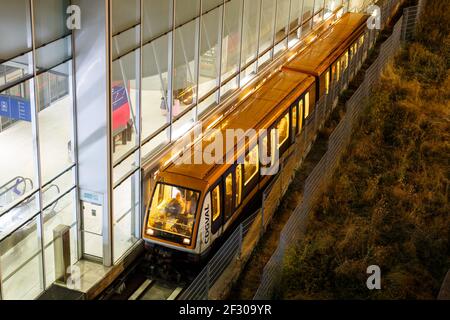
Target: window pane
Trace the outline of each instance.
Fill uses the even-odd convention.
[[[112,119],[113,141],[114,146],[113,151],[113,159],[114,163],[134,147],[136,146],[136,105],[138,101],[139,91],[138,84],[136,80],[138,75],[138,69],[137,65],[139,60],[139,51],[137,50],[113,62],[112,75]]]
[[[297,119],[298,121],[297,112],[297,105],[294,105],[292,109],[292,131],[295,135],[297,132],[298,127],[297,124]]]
[[[125,1],[121,0],[112,0],[112,33],[116,34],[134,26],[140,21],[140,0],[129,0]]]
[[[302,1],[304,0],[291,0],[290,18],[289,25],[289,30],[292,30],[299,26],[300,17],[302,8]]]
[[[223,4],[223,0],[203,0],[202,3],[202,13],[206,12],[218,6]]]
[[[28,223],[22,227],[9,237],[0,242],[0,262],[2,290],[2,298],[6,300],[30,300],[36,298],[43,290],[41,244],[37,230],[37,226],[39,222],[38,215]]]
[[[314,12],[315,14],[319,12],[319,11],[323,9],[324,5],[324,0],[315,0],[314,7]]]
[[[242,194],[242,164],[238,164],[236,167],[236,207],[237,207],[241,204]]]
[[[217,220],[220,216],[221,212],[220,199],[220,186],[218,186],[211,192],[212,202],[213,222],[217,221]]]
[[[304,0],[303,11],[303,22],[304,22],[308,19],[312,17],[313,13],[314,0]]]
[[[176,11],[175,16],[176,26],[178,26],[198,17],[200,12],[200,0],[175,0],[175,7]]]
[[[142,88],[142,141],[166,125],[170,123],[170,112],[167,99],[168,79],[168,65],[169,61],[168,50],[168,35],[165,35],[148,44],[143,47]]]
[[[277,10],[276,23],[276,30],[275,28],[276,36],[276,42],[277,42],[284,38],[287,34],[288,19],[289,15],[289,10],[290,0],[278,0]]]
[[[143,41],[146,42],[170,30],[172,26],[170,22],[172,13],[171,0],[144,0],[143,3]]]
[[[153,138],[141,147],[141,155],[142,161],[143,161],[153,155],[158,151],[160,150],[170,142],[170,128],[167,128]]]
[[[138,47],[140,43],[140,26],[136,26],[125,31],[113,37],[111,45],[112,47],[112,56],[113,60],[126,53]]]
[[[70,85],[72,81],[72,62],[70,61],[38,76],[36,80],[37,84],[38,116],[40,144],[41,167],[44,184],[65,170],[74,163],[72,151],[73,123],[73,103]]]
[[[0,165],[0,186],[2,186],[0,192],[0,213],[5,210],[8,205],[17,200],[22,198],[34,190],[38,186],[35,180],[36,174],[34,156],[33,137],[31,120],[30,86],[31,82],[27,81],[0,93],[0,144],[1,148]]]
[[[258,145],[256,145],[246,154],[244,162],[244,180],[245,182],[244,184],[246,187],[257,174],[259,169],[259,160],[258,149]]]
[[[241,34],[242,3],[242,0],[232,0],[225,3],[224,22],[222,53],[222,81],[226,80],[233,76],[238,71],[239,65],[240,44]]]
[[[218,92],[216,91],[198,105],[197,109],[198,119],[206,114],[206,112],[217,106],[217,98]]]
[[[299,128],[298,132],[302,132],[301,131],[303,127],[303,115],[304,103],[302,98],[299,102]]]
[[[114,261],[116,262],[138,241],[140,233],[140,205],[139,200],[140,196],[139,179],[139,172],[136,172],[116,188],[114,189],[113,200],[113,245]]]
[[[225,99],[227,96],[231,94],[239,88],[238,81],[238,77],[234,77],[236,78],[233,78],[226,83],[222,85],[221,90],[221,100]]]
[[[310,111],[310,94],[309,92],[305,94],[305,114],[304,118],[307,119],[309,115]]]
[[[218,80],[220,64],[220,47],[219,43],[220,39],[220,34],[222,19],[222,8],[218,8],[202,16],[201,25],[201,49],[199,83],[199,98],[201,98],[212,90],[218,87]]]
[[[196,45],[198,37],[197,30],[199,19],[197,19],[178,28],[175,32],[174,63],[173,92],[173,117],[177,117],[181,113],[187,108],[196,102],[196,86],[197,82],[196,57]]]
[[[244,3],[244,18],[243,22],[242,45],[242,57],[241,62],[242,66],[244,66],[251,62],[256,56],[258,47],[257,46],[258,39],[259,19],[259,14],[255,14],[259,12],[260,0],[256,0],[250,1],[246,0]]]
[[[0,241],[8,236],[12,232],[19,227],[28,220],[38,213],[39,209],[39,204],[37,198],[35,194],[20,203],[13,208],[6,212],[1,215],[0,220]]]
[[[2,31],[0,51],[0,61],[4,60],[8,60],[31,49],[31,27],[29,14],[30,10],[29,5],[30,0],[15,0],[13,1],[2,1],[0,13],[0,30]]]
[[[64,193],[66,192],[75,186],[74,176],[75,170],[73,167],[72,169],[68,171],[50,183],[44,186],[42,191],[43,203],[44,208],[51,203]]]
[[[278,134],[279,138],[279,142],[278,147],[282,146],[288,139],[289,137],[289,114],[286,114],[286,116],[280,120],[280,121],[277,125]]]
[[[70,263],[72,264],[76,263],[78,259],[77,246],[77,236],[78,238],[76,221],[75,196],[75,191],[72,192],[60,199],[47,209],[44,212],[44,236],[45,258],[46,286],[48,287],[56,280],[55,265],[55,240],[60,240],[59,235],[61,228],[67,228],[70,240]]]
[[[40,47],[42,45],[53,41],[65,35],[69,32],[66,25],[66,16],[67,18],[66,10],[70,4],[70,0],[39,0],[34,2],[34,13],[35,31],[36,47]]]
[[[65,61],[71,57],[72,55],[71,40],[71,36],[68,36],[59,40],[58,40],[36,50],[36,67],[38,71],[47,69],[52,68]]]
[[[232,216],[233,212],[233,174],[231,173],[226,177],[225,182],[225,200],[224,202],[225,206],[224,210],[225,214],[225,219],[227,220]]]
[[[272,46],[273,43],[275,15],[275,11],[276,1],[270,0],[262,0],[261,26],[260,35],[260,47],[259,52],[261,53]]]
[[[195,121],[194,122],[195,116],[195,107],[193,110],[188,112],[181,118],[173,123],[172,128],[172,141],[175,141],[181,137],[191,129],[194,125]]]
[[[19,80],[33,73],[32,67],[31,66],[32,56],[31,52],[24,54],[19,56],[6,62],[0,63],[0,87]]]

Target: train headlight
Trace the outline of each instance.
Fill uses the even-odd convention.
[[[154,234],[154,230],[149,228],[148,230],[147,228],[147,234],[151,236],[155,235]]]
[[[186,238],[183,239],[183,244],[188,245],[190,245],[191,241],[190,239]]]

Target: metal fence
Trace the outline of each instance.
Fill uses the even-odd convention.
[[[239,225],[238,227],[216,253],[213,257],[192,282],[191,285],[184,290],[177,299],[180,300],[208,300],[210,290],[226,268],[229,266],[232,261],[239,258],[242,251],[243,244],[246,236],[254,224],[256,218],[260,216],[260,210],[258,210]]]
[[[402,40],[405,41],[409,41],[413,39],[415,37],[417,28],[417,23],[421,14],[422,13],[425,2],[425,0],[419,0],[418,5],[406,8],[404,10],[403,16],[405,20],[405,22],[402,27]]]
[[[272,181],[263,193],[263,199],[261,208],[239,225],[205,267],[177,299],[184,300],[202,300],[210,298],[210,293],[216,282],[231,263],[240,259],[242,252],[249,253],[242,248],[253,248],[265,231],[277,209],[282,197],[287,190],[295,174],[296,169],[301,165],[318,133],[337,104],[340,94],[348,87],[349,83],[358,72],[377,38],[378,30],[369,30],[355,55],[349,59],[348,66],[335,84],[331,86],[328,94],[320,99],[305,123],[303,130],[296,142],[297,146],[292,153],[284,157],[281,162],[279,173]],[[270,298],[273,286],[279,278],[286,246],[304,226],[306,218],[314,199],[318,194],[324,183],[331,175],[338,163],[341,154],[348,143],[351,132],[352,125],[360,111],[358,107],[368,95],[368,91],[378,78],[382,68],[399,47],[402,22],[398,22],[396,26],[393,35],[382,47],[382,52],[372,67],[371,73],[366,75],[366,79],[364,83],[347,104],[347,117],[338,126],[331,137],[328,151],[307,179],[302,202],[292,215],[283,230],[280,239],[279,246],[265,267],[261,284],[255,297],[257,299]],[[386,26],[393,11],[402,1],[398,0],[384,0],[382,8],[382,27]]]
[[[381,45],[380,52],[377,58],[367,70],[363,82],[346,104],[346,114],[329,138],[328,150],[305,181],[303,200],[292,214],[281,233],[278,247],[266,265],[263,272],[260,285],[255,295],[254,300],[271,299],[274,295],[274,289],[281,279],[284,258],[287,248],[305,231],[307,218],[311,212],[315,201],[320,195],[329,182],[340,160],[343,153],[350,142],[353,128],[358,122],[357,121],[363,111],[371,92],[378,81],[385,66],[400,48],[406,32],[411,29],[413,24],[410,19],[417,21],[418,14],[401,17],[395,25],[391,36]],[[391,1],[384,4],[392,9],[396,5]],[[355,65],[351,66],[347,72],[351,73]],[[404,24],[409,25],[406,29]]]

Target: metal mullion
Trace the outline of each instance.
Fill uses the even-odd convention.
[[[112,152],[113,148],[112,119],[112,99],[111,95],[112,89],[112,47],[111,43],[112,25],[111,21],[113,13],[112,3],[109,1],[105,1],[105,35],[106,85],[106,97],[107,139],[107,166],[106,170],[107,178],[106,180],[107,188],[106,202],[107,212],[103,212],[103,224],[102,228],[103,254],[102,261],[105,266],[113,266],[113,228],[112,224],[113,218],[113,200],[112,202],[113,192],[112,184],[113,178],[113,157]]]
[[[45,290],[46,286],[45,260],[44,247],[44,233],[43,210],[42,181],[42,173],[40,153],[40,149],[38,109],[38,96],[35,94],[38,92],[37,81],[36,49],[35,42],[34,13],[34,0],[30,0],[30,19],[32,43],[32,56],[31,54],[33,73],[34,77],[30,81],[30,104],[32,123],[33,140],[34,150],[34,160],[39,191],[37,194],[37,200],[39,204],[39,222],[37,225],[37,234],[40,239],[41,259],[42,263],[40,264],[42,280],[42,290]]]
[[[169,127],[168,125],[169,131],[168,137],[169,139],[169,144],[172,140],[173,110],[173,99],[174,77],[174,66],[175,60],[174,56],[175,36],[175,21],[176,5],[175,0],[171,0],[172,8],[172,14],[170,18],[172,26],[172,31],[169,35],[168,42],[169,47],[168,50],[168,61],[170,61],[168,68],[168,84],[167,104],[169,115]]]
[[[220,41],[219,48],[219,58],[217,59],[219,66],[219,68],[216,81],[217,91],[216,103],[219,104],[221,99],[221,94],[222,72],[222,68],[223,46],[223,39],[225,24],[225,1],[227,0],[223,0],[222,5],[221,21],[218,40]],[[198,119],[198,107],[197,109],[197,121]],[[198,100],[197,103],[197,107],[199,103],[199,101]]]
[[[289,37],[290,31],[289,33],[290,27],[291,12],[292,0],[289,0],[289,7],[288,18],[286,28],[285,34],[286,50],[289,50]]]
[[[200,80],[200,67],[201,41],[201,36],[203,17],[202,13],[203,5],[203,0],[200,0],[199,13],[198,20],[196,26],[196,35],[197,37],[195,54],[194,58],[195,66],[195,75],[196,79],[194,79],[196,86],[195,93],[196,99],[195,97],[194,105],[191,109],[195,108],[195,116],[194,123],[196,123],[198,118],[198,113],[197,115],[198,109],[199,90]],[[182,117],[181,116],[176,118],[178,119]],[[184,51],[184,45],[183,48]]]
[[[258,28],[257,43],[256,56],[256,60],[255,73],[257,74],[259,71],[259,63],[260,45],[261,28],[262,14],[263,0],[258,0],[259,2],[259,11]]]
[[[278,1],[280,0],[276,0],[274,12],[275,16],[274,17],[274,21],[273,34],[272,41],[271,56],[272,60],[275,56],[275,48],[276,36],[277,32],[276,30],[277,26],[278,8]]]
[[[243,48],[244,30],[244,23],[245,11],[244,13],[245,7],[245,1],[247,0],[241,0],[241,16],[240,35],[240,49],[239,53],[238,70],[238,88],[241,88],[241,84],[242,66],[242,52]]]
[[[76,86],[76,76],[75,78],[76,70],[76,62],[74,58],[72,61],[72,71],[70,92],[72,99],[72,121],[73,127],[71,140],[72,142],[72,146],[71,150],[73,157],[74,163],[74,167],[71,167],[75,170],[74,175],[75,190],[74,195],[74,204],[76,223],[77,241],[77,260],[81,259],[83,254],[83,243],[81,225],[82,218],[81,215],[81,205],[79,200],[79,181],[78,158],[78,138],[77,131],[78,133],[77,114],[77,99],[75,98]],[[72,31],[71,43],[72,41],[72,57],[75,44],[75,40]]]

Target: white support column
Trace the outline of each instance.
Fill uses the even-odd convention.
[[[89,193],[99,195],[103,198],[101,215],[102,219],[102,249],[103,253],[101,258],[105,266],[112,266],[112,160],[111,87],[110,20],[110,0],[73,0],[72,4],[81,7],[81,30],[74,30],[74,67],[76,80],[75,97],[77,106],[76,111],[78,162],[78,177],[81,194]]]

